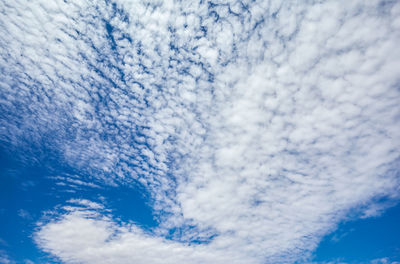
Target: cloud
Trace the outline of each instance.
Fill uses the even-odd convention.
[[[388,258],[377,258],[379,259],[375,259],[370,262],[373,264],[386,264],[388,263],[392,264],[396,264],[400,263],[396,261],[392,261]]]
[[[7,253],[2,250],[0,250],[0,263],[3,264],[10,264],[15,263],[14,261],[10,259],[10,258],[7,254]]]
[[[1,65],[3,72],[1,99],[0,140],[22,147],[26,141],[47,147],[59,153],[67,164],[83,173],[79,176],[56,178],[61,184],[89,185],[93,182],[116,186],[138,182],[149,191],[153,208],[160,225],[153,230],[143,230],[133,224],[118,222],[100,205],[94,209],[91,201],[81,199],[79,207],[67,207],[38,230],[36,240],[41,248],[68,263],[289,263],[306,259],[322,237],[352,210],[363,208],[380,197],[398,198],[399,184],[399,99],[400,53],[397,48],[400,37],[400,4],[388,1],[368,1],[300,3],[296,1],[271,1],[200,3],[121,1],[113,3],[108,1],[57,1],[53,3],[16,1],[2,6]]]
[[[36,238],[38,244],[43,246],[44,249],[50,251],[67,263],[83,262],[114,263],[130,263],[128,262],[140,263],[223,263],[229,260],[234,260],[234,263],[241,263],[249,259],[238,252],[225,251],[224,253],[222,248],[218,250],[211,250],[207,245],[196,244],[190,245],[155,237],[132,224],[118,224],[108,216],[88,210],[92,208],[78,208],[68,207],[68,213],[64,214],[61,218],[54,222],[45,224]]]
[[[32,216],[27,210],[23,209],[19,209],[18,212],[18,216],[26,220],[32,220]]]

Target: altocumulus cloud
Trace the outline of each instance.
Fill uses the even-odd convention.
[[[20,147],[26,140],[43,144],[61,154],[66,163],[90,176],[59,178],[59,181],[114,186],[140,183],[150,194],[152,204],[159,226],[149,231],[136,225],[115,220],[108,209],[92,201],[76,199],[70,201],[49,220],[40,223],[35,238],[37,245],[66,263],[287,263],[306,260],[321,238],[354,209],[362,216],[369,216],[380,210],[374,202],[381,197],[398,198],[399,189],[400,99],[400,3],[396,1],[201,1],[43,1],[0,1],[1,85],[0,140]]]

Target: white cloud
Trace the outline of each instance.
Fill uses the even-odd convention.
[[[119,225],[115,223],[107,217],[97,215],[93,218],[89,217],[82,211],[77,211],[64,215],[64,217],[56,222],[45,225],[38,234],[37,241],[44,249],[49,251],[68,263],[82,262],[87,263],[188,263],[221,263],[231,260],[231,256],[225,256],[219,252],[210,251],[208,247],[200,245],[194,246],[190,246],[176,242],[169,241],[161,238],[157,238],[145,233],[133,225]]]
[[[1,250],[0,251],[0,263],[3,264],[11,264],[15,263],[14,261],[10,259],[10,258],[5,251]]]
[[[6,65],[0,104],[10,118],[1,121],[0,139],[20,146],[27,138],[38,143],[44,137],[51,147],[60,151],[68,164],[101,182],[117,186],[139,180],[151,194],[154,209],[161,223],[158,228],[147,233],[136,226],[115,221],[98,206],[87,200],[75,200],[82,208],[64,207],[64,213],[41,227],[36,237],[39,246],[67,263],[288,263],[307,258],[324,234],[332,229],[350,210],[362,207],[381,196],[397,197],[399,182],[397,163],[399,159],[399,99],[400,53],[397,48],[400,38],[399,28],[400,5],[394,2],[354,1],[339,4],[333,1],[310,4],[286,1],[266,1],[244,4],[238,2],[218,5],[166,2],[117,1],[118,12],[114,12],[112,5],[99,1],[57,2],[51,7],[44,3],[16,1],[2,7],[2,50],[0,65]],[[90,185],[91,177],[57,178],[63,184]],[[197,238],[205,239],[214,236],[207,244],[190,244]],[[171,240],[164,238],[171,228],[178,230]],[[106,20],[112,30],[113,40],[107,35]],[[92,210],[81,209],[88,205]]]
[[[384,257],[386,258],[380,258],[372,260],[371,261],[372,264],[390,264],[388,263],[393,264],[399,264],[399,262],[397,261],[391,261],[390,258]]]
[[[18,216],[26,220],[32,220],[32,216],[27,210],[23,209],[19,209],[18,212]]]

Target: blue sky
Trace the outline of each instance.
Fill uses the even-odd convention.
[[[134,0],[62,1],[0,1],[0,263],[164,263],[241,263],[258,264],[277,263],[400,263],[399,195],[400,125],[400,53],[397,47],[400,40],[400,3],[393,1],[248,1],[138,1]]]
[[[384,214],[377,217],[359,220],[348,221],[341,223],[337,229],[333,233],[326,236],[319,245],[314,254],[316,262],[333,261],[351,263],[369,263],[374,260],[384,259],[388,262],[400,261],[400,247],[399,243],[400,229],[398,223],[400,215],[400,206],[396,206],[388,209]]]
[[[65,192],[65,188],[54,188],[54,181],[45,178],[53,176],[53,173],[47,169],[52,166],[60,174],[71,173],[71,169],[64,168],[56,161],[39,160],[40,165],[31,164],[32,161],[23,162],[19,156],[24,154],[9,151],[6,146],[2,147],[1,160],[1,174],[2,178],[1,193],[1,248],[3,253],[7,252],[9,259],[18,263],[25,263],[28,259],[36,263],[60,262],[38,249],[32,239],[36,226],[36,222],[41,218],[43,211],[50,210],[69,199],[80,197],[102,202],[107,200],[107,204],[112,208],[113,214],[122,221],[133,221],[144,228],[150,228],[156,226],[151,207],[146,202],[145,191],[133,188],[113,187],[98,189],[87,188],[80,190],[78,194]],[[393,205],[381,215],[365,219],[350,219],[341,222],[335,230],[324,237],[314,252],[311,259],[317,263],[368,263],[379,260],[390,262],[400,261],[400,245],[399,241],[400,233],[398,222],[400,218],[400,205]],[[53,188],[53,192],[48,191]]]

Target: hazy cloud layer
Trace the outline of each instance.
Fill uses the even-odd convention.
[[[276,263],[306,259],[322,237],[354,208],[362,218],[377,214],[383,210],[374,201],[382,197],[397,198],[399,191],[400,108],[400,52],[397,47],[400,40],[400,4],[394,1],[273,1],[185,3],[169,1],[18,1],[0,1],[0,66],[2,71],[0,105],[0,140],[22,147],[27,141],[46,146],[61,154],[66,163],[90,176],[63,176],[55,179],[58,185],[99,187],[104,184],[118,185],[139,182],[151,193],[151,203],[161,225],[154,230],[144,230],[130,223],[119,223],[103,206],[87,200],[74,200],[50,220],[41,224],[35,239],[41,248],[68,263]]]

